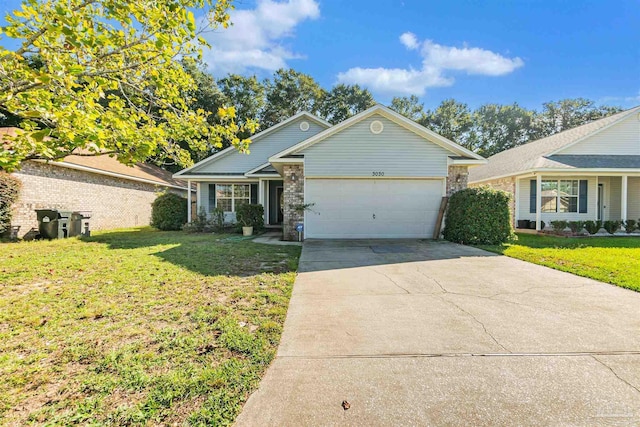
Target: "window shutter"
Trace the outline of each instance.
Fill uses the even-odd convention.
[[[537,189],[537,184],[536,180],[530,180],[530,213],[536,213],[536,209]]]
[[[253,204],[257,204],[258,202],[258,184],[251,184],[250,191],[250,203]]]
[[[209,212],[212,212],[213,210],[216,206],[216,185],[214,184],[209,184]]]
[[[587,213],[588,195],[588,181],[586,180],[580,180],[579,185],[579,213]]]

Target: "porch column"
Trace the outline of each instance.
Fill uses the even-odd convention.
[[[536,177],[536,230],[539,231],[541,230],[541,220],[542,198],[541,192],[542,190],[542,177],[539,173]]]
[[[264,182],[266,182],[262,179],[259,179],[258,186],[258,195],[257,199],[258,203],[259,204],[263,206],[263,219],[265,226],[267,223],[266,219],[267,217],[267,212],[264,201]]]
[[[188,217],[187,222],[190,223],[192,222],[192,197],[191,180],[187,180],[187,207]]]
[[[622,176],[621,199],[621,219],[623,222],[623,230],[624,228],[624,224],[627,220],[628,212],[628,176]]]
[[[516,176],[514,185],[515,185],[513,196],[515,198],[514,203],[515,201],[514,210],[514,217],[513,219],[514,223],[514,227],[517,226],[517,223],[520,218],[519,219],[520,202],[519,197],[520,199],[520,181],[518,177],[517,178]]]
[[[600,204],[599,195],[599,178],[597,175],[595,178],[595,196],[596,202],[594,222],[595,220],[596,222],[600,219],[599,216],[599,202]]]
[[[196,212],[199,212],[202,205],[202,203],[201,196],[202,198],[201,191],[201,183],[199,182],[197,182],[196,187]]]

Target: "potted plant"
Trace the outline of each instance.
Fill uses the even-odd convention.
[[[238,224],[242,229],[243,236],[252,236],[255,228],[260,228],[263,223],[263,217],[264,211],[262,205],[250,204],[244,204],[237,207],[236,212],[236,220]]]

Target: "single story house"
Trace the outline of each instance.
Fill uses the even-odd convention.
[[[72,211],[90,211],[92,215],[90,222],[92,230],[109,229],[149,225],[151,214],[151,205],[159,192],[168,191],[187,197],[187,182],[173,179],[172,174],[154,165],[146,164],[139,164],[129,167],[106,155],[89,157],[72,155],[66,157],[61,161],[28,161],[23,164],[20,170],[13,173],[22,183],[19,199],[13,206],[12,226],[19,226],[18,236],[22,237],[32,229],[38,227],[35,209],[54,209]],[[12,132],[12,128],[0,128],[0,135]]]
[[[429,238],[433,235],[443,197],[465,187],[469,167],[486,163],[486,159],[381,105],[377,105],[334,126],[324,120],[304,111],[253,136],[249,154],[243,154],[232,148],[225,149],[173,176],[197,184],[197,208],[209,213],[216,207],[223,209],[228,221],[233,221],[235,209],[242,203],[259,203],[265,207],[264,225],[283,228],[283,238],[290,240],[298,239],[297,225],[303,224],[305,238]]]
[[[638,220],[640,216],[640,107],[636,107],[572,129],[501,152],[489,158],[487,164],[470,170],[469,185],[487,185],[507,191],[514,196],[511,208],[513,221],[524,220],[535,221],[537,231],[541,229],[541,222],[547,224],[555,220],[577,221]]]

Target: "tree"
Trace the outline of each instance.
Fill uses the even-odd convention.
[[[331,89],[323,98],[319,113],[325,119],[333,124],[339,123],[375,105],[376,103],[371,93],[366,89],[362,88],[358,85],[352,85],[338,84]]]
[[[443,101],[434,111],[427,111],[424,117],[420,120],[420,124],[441,135],[466,147],[468,134],[473,125],[471,112],[467,104],[462,103],[452,99],[448,99]]]
[[[256,76],[246,77],[235,74],[231,74],[226,77],[219,80],[218,85],[221,92],[225,97],[228,104],[235,107],[238,124],[244,124],[252,120],[258,120],[262,115],[265,104],[265,95],[266,89],[263,83],[258,80]],[[246,137],[250,136],[247,132],[241,133],[242,137]]]
[[[558,101],[544,103],[542,111],[536,115],[533,125],[534,131],[534,139],[545,137],[613,114],[622,111],[620,107],[606,106],[596,106],[594,101],[582,98],[576,98],[574,99],[566,99]]]
[[[400,114],[412,120],[417,122],[423,119],[425,115],[424,108],[424,104],[419,102],[419,98],[414,95],[409,96],[411,97],[394,97],[391,102],[390,108]]]
[[[225,138],[240,150],[245,150],[250,142],[235,135],[242,130],[234,121],[234,108],[220,108],[217,113],[219,121],[212,125],[205,111],[191,109],[188,95],[195,87],[194,79],[181,65],[199,57],[201,47],[207,43],[200,37],[191,8],[210,7],[209,27],[228,27],[230,0],[54,0],[43,2],[36,0],[23,0],[22,8],[7,16],[7,25],[0,30],[0,36],[21,40],[20,46],[15,50],[0,49],[0,111],[18,117],[22,130],[0,153],[0,169],[10,170],[19,168],[21,162],[31,159],[59,159],[71,154],[86,155],[113,154],[122,162],[129,164],[144,160],[160,151],[181,165],[191,164],[190,153],[179,144],[183,142],[196,148],[203,148],[204,144],[220,146]],[[41,65],[34,67],[31,61],[36,56]],[[255,123],[247,122],[245,126],[250,129]],[[182,64],[175,58],[182,58]]]
[[[467,147],[486,157],[488,157],[501,151],[521,145],[530,141],[533,131],[531,126],[535,112],[524,109],[515,103],[510,105],[486,104],[475,110],[472,115],[473,126],[466,143]]]
[[[326,92],[320,86],[311,76],[301,73],[291,69],[281,69],[277,70],[272,81],[265,81],[266,93],[266,106],[261,121],[261,126],[265,129],[274,125],[302,111],[307,111],[313,114],[317,114]]]

